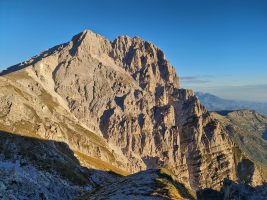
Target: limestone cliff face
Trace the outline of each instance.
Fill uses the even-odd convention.
[[[118,37],[114,41],[110,41],[90,31],[86,31],[76,36],[68,43],[50,49],[28,61],[12,68],[20,68],[23,69],[15,73],[19,76],[24,73],[31,77],[30,81],[22,81],[21,85],[31,91],[36,107],[40,98],[51,98],[60,105],[61,111],[53,111],[54,104],[51,111],[48,105],[44,105],[43,112],[53,112],[48,116],[53,116],[53,124],[61,124],[50,129],[49,137],[63,140],[76,150],[92,157],[101,159],[129,172],[134,172],[151,168],[167,167],[172,170],[178,180],[195,190],[206,187],[218,188],[226,177],[237,180],[236,168],[241,158],[236,156],[239,149],[228,134],[226,128],[213,118],[210,114],[200,103],[198,99],[191,90],[180,89],[179,80],[174,68],[167,60],[161,50],[154,45],[137,37],[132,39],[126,36]],[[2,113],[7,113],[12,101],[10,96],[4,96],[0,101],[6,103]],[[46,133],[47,129],[42,120],[39,125],[39,133]],[[83,127],[84,132],[70,124],[69,121],[75,121],[79,127]],[[5,76],[16,83],[16,77],[12,73]],[[50,96],[42,97],[44,89]],[[93,132],[94,141],[86,131]],[[72,131],[82,136],[71,136]],[[60,127],[67,124],[66,130]],[[39,115],[43,116],[41,106]],[[65,122],[58,118],[64,116]],[[101,141],[99,145],[96,141]]]

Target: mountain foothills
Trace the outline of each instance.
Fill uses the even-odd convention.
[[[87,30],[73,37],[71,41],[47,50],[25,62],[11,67],[1,73],[0,80],[0,153],[0,198],[7,199],[162,199],[265,199],[267,192],[266,183],[267,177],[267,141],[265,137],[267,128],[267,118],[252,111],[239,111],[227,113],[211,113],[203,106],[192,90],[180,89],[179,80],[174,68],[167,60],[163,52],[153,44],[137,37],[119,36],[113,41]]]

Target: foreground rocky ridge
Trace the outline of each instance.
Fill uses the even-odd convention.
[[[194,200],[196,197],[194,192],[189,190],[182,184],[176,181],[172,177],[172,173],[168,170],[163,168],[159,170],[148,170],[137,173],[126,177],[122,177],[116,181],[111,184],[105,184],[100,187],[85,194],[77,199],[82,200],[96,200],[107,199],[111,200],[120,199],[130,199],[159,200],[167,199],[186,200]]]
[[[142,170],[164,167],[171,169],[176,180],[184,184],[189,189],[198,190],[205,187],[219,189],[225,179],[238,180],[237,167],[246,159],[253,163],[257,162],[248,183],[252,185],[258,185],[266,180],[265,171],[266,156],[259,161],[254,161],[254,157],[249,155],[235,138],[235,131],[231,131],[224,121],[211,115],[200,103],[198,99],[191,90],[180,89],[179,80],[174,68],[166,59],[162,51],[151,43],[144,41],[137,37],[132,39],[126,36],[122,36],[110,41],[99,35],[87,30],[77,35],[69,42],[55,47],[44,52],[28,61],[12,67],[2,73],[0,80],[0,126],[2,131],[50,140],[62,141],[68,144],[83,166],[104,170],[110,170],[124,175]],[[263,146],[262,152],[267,149]]]
[[[1,177],[0,182],[0,199],[9,200],[19,200],[28,199],[35,200],[44,199],[48,200],[59,199],[73,199],[81,195],[86,192],[90,191],[101,185],[110,183],[120,179],[120,176],[116,174],[100,170],[90,169],[83,167],[80,162],[75,156],[74,152],[70,149],[68,145],[63,142],[59,142],[51,140],[46,140],[39,138],[20,135],[18,134],[0,131],[0,173]]]

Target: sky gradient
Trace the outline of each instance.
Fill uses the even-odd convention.
[[[155,44],[165,52],[167,58],[175,67],[178,74],[181,78],[182,88],[192,88],[197,91],[210,92],[221,97],[232,99],[267,102],[267,0],[189,0],[185,1],[173,0],[137,0],[133,1],[119,0],[98,0],[86,1],[78,0],[72,1],[64,0],[0,0],[0,70],[28,59],[46,49],[70,40],[72,36],[86,29],[90,29],[112,40],[119,35],[138,36]]]

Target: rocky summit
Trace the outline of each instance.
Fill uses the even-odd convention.
[[[267,179],[267,140],[262,136],[267,130],[267,118],[252,111],[237,111],[226,115],[221,113],[211,113],[202,105],[192,90],[180,88],[178,75],[161,50],[153,44],[136,37],[120,36],[111,41],[86,29],[66,43],[47,50],[25,62],[11,67],[1,73],[0,80],[0,174],[0,196],[4,199],[163,199],[203,199],[207,194],[206,187],[213,191],[221,191],[227,178],[236,189],[239,183],[252,187],[263,187]],[[222,193],[218,192],[219,198],[224,198]]]

